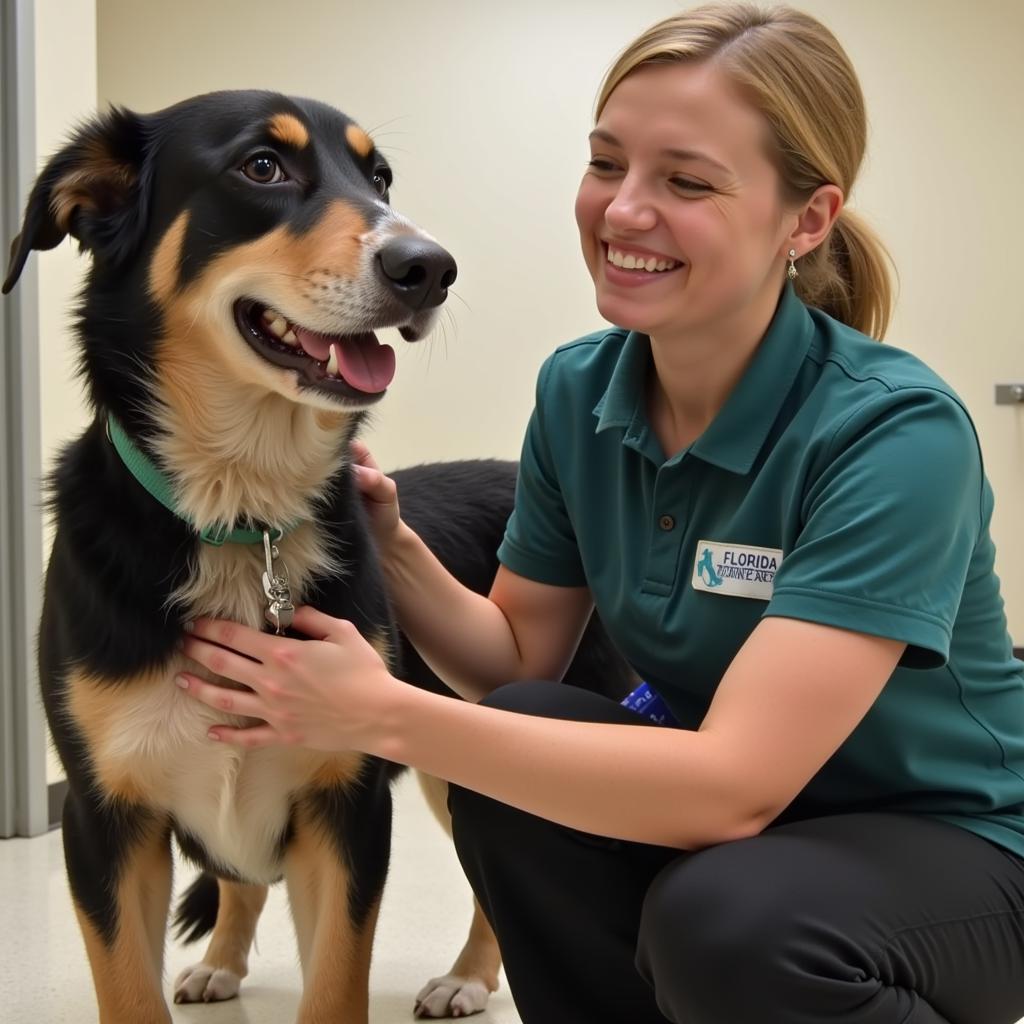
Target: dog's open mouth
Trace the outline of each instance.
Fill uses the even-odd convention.
[[[337,397],[348,397],[364,402],[380,397],[392,381],[395,371],[395,352],[390,346],[380,343],[374,334],[331,335],[315,332],[289,321],[277,311],[253,300],[240,300],[235,305],[236,322],[243,337],[258,354],[276,366],[297,371],[303,384]]]

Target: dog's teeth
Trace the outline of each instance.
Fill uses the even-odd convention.
[[[262,318],[265,322],[270,323],[278,318],[278,314],[273,310],[268,307],[263,309]]]
[[[287,321],[284,318],[279,316],[279,317],[269,324],[269,330],[281,339],[288,329]]]
[[[292,346],[297,346],[299,343],[296,335],[293,330],[289,329],[281,336],[281,340],[285,343]]]
[[[326,365],[326,373],[330,376],[338,376],[339,372],[339,363],[337,355],[336,347],[333,343],[330,347],[330,355]]]

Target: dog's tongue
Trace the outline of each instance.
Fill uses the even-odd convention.
[[[379,393],[388,387],[395,375],[395,352],[390,346],[380,343],[372,333],[344,337],[319,334],[295,325],[294,331],[303,350],[310,356],[320,362],[327,362],[332,344],[337,354],[339,367],[338,373],[352,388],[369,393]]]

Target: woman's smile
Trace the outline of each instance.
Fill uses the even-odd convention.
[[[605,242],[603,246],[605,257],[603,268],[605,280],[612,285],[624,287],[642,287],[656,284],[670,278],[674,280],[678,278],[678,274],[685,266],[684,262],[648,250],[613,242]]]

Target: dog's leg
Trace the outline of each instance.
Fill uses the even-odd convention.
[[[200,963],[192,965],[180,973],[175,982],[174,1003],[209,1002],[228,1000],[238,995],[241,981],[248,974],[248,956],[255,934],[257,921],[267,898],[268,887],[218,879],[219,898],[216,923],[207,949]]]
[[[65,805],[63,834],[68,875],[77,916],[86,945],[99,1007],[99,1024],[168,1024],[170,1016],[162,994],[163,950],[172,881],[172,863],[168,828],[145,816],[145,812],[106,806],[70,795]]]
[[[368,989],[371,952],[389,853],[390,829],[390,797],[385,786],[377,798],[387,800],[373,815],[358,815],[359,805],[375,787],[360,788],[357,783],[350,803],[336,792],[309,800],[296,810],[294,835],[285,853],[285,876],[297,935],[304,980],[304,989],[296,1024],[366,1024],[368,1017]]]
[[[474,912],[466,943],[447,975],[430,980],[417,995],[415,1013],[417,1017],[438,1017],[463,1016],[481,1011],[486,1007],[489,994],[497,989],[501,958],[496,937],[479,904],[474,897]],[[447,807],[448,784],[444,781],[417,771],[420,784],[429,806],[450,837],[452,831],[451,820]]]

